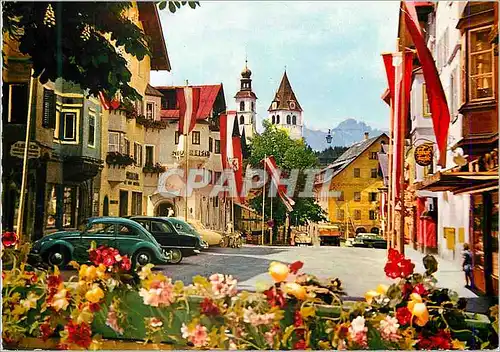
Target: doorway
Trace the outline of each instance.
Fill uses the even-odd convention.
[[[127,216],[128,214],[128,191],[124,191],[120,190],[119,199],[119,216],[122,217]]]
[[[177,215],[175,210],[175,206],[172,203],[168,202],[163,202],[157,206],[155,213],[156,213],[155,216],[171,217],[175,217]]]

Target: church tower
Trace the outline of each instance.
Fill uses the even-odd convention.
[[[271,104],[268,110],[269,114],[269,119],[272,124],[284,128],[289,131],[290,137],[293,139],[299,139],[303,137],[303,122],[302,113],[303,111],[294,93],[285,71],[279,87]]]
[[[257,98],[252,89],[251,82],[252,84],[251,76],[252,72],[247,66],[247,61],[245,61],[245,67],[241,73],[241,82],[240,91],[235,96],[238,123],[240,128],[240,134],[245,136],[247,142],[256,134],[256,102]]]

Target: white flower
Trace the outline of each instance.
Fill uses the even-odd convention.
[[[367,329],[365,326],[365,321],[364,317],[360,316],[357,316],[351,323],[351,328],[354,335],[358,333],[364,332],[368,330]]]
[[[398,334],[398,330],[399,326],[398,321],[395,317],[387,316],[386,315],[385,319],[380,322],[380,326],[379,329],[381,333],[381,335],[384,339],[392,341],[397,341],[400,337]]]

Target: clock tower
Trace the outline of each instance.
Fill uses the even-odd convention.
[[[245,67],[241,73],[240,86],[240,91],[235,95],[237,119],[240,130],[240,134],[244,134],[247,142],[256,134],[256,102],[257,98],[252,89],[251,71],[247,66],[247,61],[245,61]]]

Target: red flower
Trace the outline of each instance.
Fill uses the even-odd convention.
[[[4,247],[11,247],[16,245],[18,241],[18,238],[16,233],[14,232],[4,232],[2,235],[2,243]]]
[[[409,275],[413,274],[413,273],[415,265],[408,259],[402,259],[400,262],[401,271],[403,279],[405,277],[411,276]]]
[[[404,297],[408,296],[412,293],[413,289],[413,287],[410,283],[406,282],[405,282],[401,289],[402,293],[402,294]]]
[[[35,272],[25,272],[26,275],[30,275],[29,279],[26,279],[30,282],[28,283],[36,283],[36,282],[38,278]]]
[[[40,325],[40,327],[41,337],[43,341],[46,341],[51,337],[55,330],[53,329],[48,321],[47,321]]]
[[[400,252],[392,248],[389,248],[388,257],[388,261],[397,262],[398,262],[405,258],[404,257]]]
[[[120,265],[120,269],[124,271],[129,271],[131,268],[131,260],[127,257],[129,256],[124,256],[123,255],[122,260],[119,265]]]
[[[263,292],[266,296],[268,303],[272,306],[278,306],[281,308],[285,307],[286,302],[285,298],[282,292],[278,290],[277,290],[275,286],[274,286]]]
[[[421,349],[434,350],[439,350],[437,349],[447,350],[451,349],[452,345],[451,344],[451,336],[450,332],[443,330],[439,330],[437,334],[428,337],[420,333],[417,347]]]
[[[63,281],[62,276],[60,275],[49,275],[47,278],[47,284],[49,288],[56,288],[56,290]]]
[[[76,344],[87,349],[88,349],[92,342],[91,335],[91,330],[89,325],[85,323],[77,324],[71,321],[64,327],[68,333],[68,342]]]
[[[396,317],[400,325],[406,325],[410,324],[412,318],[412,314],[411,313],[407,307],[401,307],[397,309],[396,313]]]
[[[304,263],[300,261],[297,261],[289,265],[289,267],[290,273],[295,274],[303,267]]]
[[[384,270],[387,276],[394,279],[399,277],[404,278],[410,276],[413,272],[415,266],[409,259],[405,259],[403,255],[401,255],[398,251],[393,249],[389,249],[388,260],[384,268]]]
[[[202,313],[208,316],[217,316],[221,313],[218,306],[209,298],[205,298],[200,305]]]
[[[108,256],[104,256],[103,263],[106,267],[110,267],[114,265],[116,262],[115,258],[111,255],[106,255]]]
[[[413,293],[416,293],[420,295],[420,296],[424,296],[428,294],[428,293],[423,284],[421,283],[420,283],[416,285],[415,286],[413,289]]]
[[[305,340],[303,339],[302,339],[298,341],[294,344],[294,349],[297,350],[305,350],[307,348],[307,344]]]
[[[300,311],[296,311],[294,315],[294,325],[295,327],[299,327],[303,325],[303,321],[302,317],[300,313]]]
[[[89,306],[90,311],[94,313],[95,312],[99,311],[101,307],[100,307],[99,303],[90,303]]]

